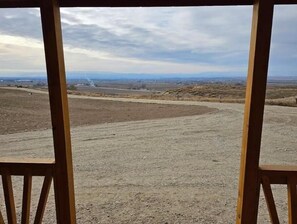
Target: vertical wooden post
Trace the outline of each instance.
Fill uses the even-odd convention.
[[[288,180],[288,186],[287,184],[288,190],[288,216],[289,224],[297,224],[297,192],[296,188],[297,182],[296,177],[289,177]]]
[[[24,177],[23,197],[22,206],[22,214],[21,223],[24,224],[29,224],[30,222],[30,212],[31,200],[32,182],[32,176],[29,171]]]
[[[69,118],[67,94],[65,71],[61,26],[59,5],[57,0],[40,0],[42,26],[45,51],[48,82],[50,103],[53,135],[54,140],[55,162],[56,162],[54,172],[54,184],[56,203],[57,223],[64,224],[70,224],[75,223],[76,218],[75,211],[73,172],[71,144]]]
[[[280,224],[280,222],[278,216],[274,199],[272,191],[270,182],[269,177],[265,176],[262,176],[262,185],[265,198],[267,206],[269,212],[270,218],[272,224]]]
[[[239,190],[237,208],[236,224],[256,224],[257,220],[259,196],[260,189],[259,164],[261,141],[263,117],[266,90],[267,76],[269,57],[272,24],[273,20],[273,16],[274,0],[254,0],[253,15],[250,49],[246,95],[245,109],[243,129],[242,149],[239,186]]]
[[[7,215],[7,219],[9,224],[16,224],[17,222],[16,212],[14,198],[12,182],[12,180],[11,176],[7,170],[5,170],[5,174],[2,174],[2,181],[4,194],[6,207]]]

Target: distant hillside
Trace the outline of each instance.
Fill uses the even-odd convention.
[[[184,86],[179,88],[168,90],[163,93],[163,96],[174,98],[182,100],[194,100],[211,101],[230,102],[234,102],[243,103],[245,98],[245,92],[246,88],[244,84],[241,83],[233,84],[215,83],[213,84],[204,84],[198,85]],[[268,85],[266,95],[266,103],[272,105],[293,106],[297,106],[297,85],[274,85]]]
[[[213,98],[226,98],[239,99],[243,99],[245,95],[245,86],[241,84],[202,84],[204,85],[199,85],[187,86],[179,88],[166,91],[164,94],[174,95],[183,97],[188,96],[206,97]]]

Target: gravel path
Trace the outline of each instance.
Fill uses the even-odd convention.
[[[180,104],[190,104],[207,106],[219,110],[210,113],[196,116],[104,124],[73,128],[72,136],[75,177],[77,216],[77,223],[207,223],[234,223],[235,217],[243,115],[243,105],[235,104],[184,102],[173,102]],[[296,157],[297,109],[275,106],[267,106],[266,110],[262,146],[261,163],[296,164]],[[49,130],[5,135],[0,135],[1,147],[1,155],[8,156],[53,157],[51,133]],[[275,193],[278,209],[282,219],[281,223],[285,223],[286,217],[286,193],[284,187],[276,187]],[[53,223],[54,217],[53,197],[51,194],[46,213],[45,223]],[[259,223],[268,223],[269,218],[265,203],[262,196],[260,207]],[[160,103],[173,103],[163,101]]]

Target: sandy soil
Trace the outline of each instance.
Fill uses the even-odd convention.
[[[81,98],[73,95],[69,99],[69,106],[71,126],[75,127],[80,126],[104,123],[157,119],[184,116],[198,115],[215,111],[215,109],[202,106],[188,106],[186,107],[178,105],[165,105],[149,103],[142,103],[101,100],[95,100],[90,97]],[[48,129],[51,127],[50,122],[50,115],[48,95],[43,92],[26,89],[8,88],[0,88],[0,117],[1,125],[0,134],[6,134],[43,129]]]
[[[243,113],[243,105],[236,104],[184,102],[177,102],[181,104],[197,104],[217,109],[213,112],[192,116],[113,123],[109,123],[72,128],[73,157],[74,161],[77,216],[77,223],[203,223],[234,223],[235,217],[239,165],[240,159],[241,136]],[[261,163],[296,164],[297,126],[297,109],[275,106],[266,106],[262,146]],[[53,157],[51,133],[49,130],[4,135],[0,135],[1,147],[1,155],[8,156]],[[273,188],[277,203],[277,207],[281,217],[281,223],[286,223],[286,192],[284,187]],[[46,212],[45,223],[53,223],[55,218],[53,197],[51,193]],[[269,223],[269,218],[265,203],[261,194],[259,223]],[[3,205],[2,195],[0,201]]]

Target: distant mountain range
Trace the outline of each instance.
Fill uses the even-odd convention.
[[[245,82],[246,76],[222,74],[218,75],[214,74],[161,74],[138,74],[116,73],[112,73],[78,72],[75,72],[67,74],[67,80],[151,80],[174,81],[186,81],[184,80],[193,81],[216,82]],[[33,73],[31,74],[28,73],[20,75],[21,74],[9,75],[0,75],[0,82],[7,81],[15,82],[46,81],[46,75],[41,73]],[[268,78],[269,82],[292,82],[297,83],[297,75],[295,76],[269,76]]]

